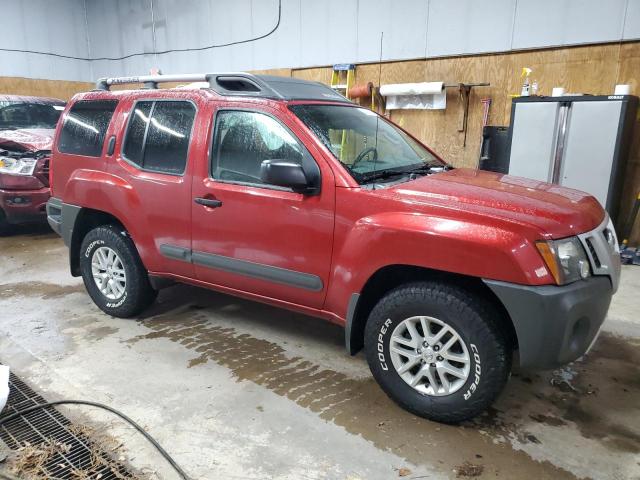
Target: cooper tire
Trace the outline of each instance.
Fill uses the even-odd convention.
[[[457,423],[474,417],[489,407],[504,388],[510,374],[512,353],[505,333],[498,321],[499,311],[490,303],[460,287],[433,282],[417,282],[401,286],[387,293],[372,310],[365,328],[365,348],[367,360],[373,375],[387,395],[403,408],[419,416],[443,423]],[[413,372],[422,373],[420,363],[409,372],[404,372],[396,367],[399,358],[404,359],[404,355],[398,356],[398,333],[405,328],[404,336],[412,338],[404,326],[408,319],[421,319],[426,317],[447,326],[458,335],[460,342],[459,353],[452,354],[452,358],[464,358],[464,348],[468,353],[468,364],[450,362],[458,368],[456,372],[468,371],[468,378],[459,380],[454,391],[448,394],[435,376],[424,377],[418,385],[411,387],[407,379]],[[433,372],[440,363],[425,363],[426,349],[414,358],[422,364],[428,374],[430,364]],[[456,378],[446,373],[445,377],[449,387]],[[396,335],[393,341],[394,352],[390,351],[392,335]],[[439,393],[431,386],[431,382],[440,389]],[[430,349],[429,362],[433,353],[438,354]],[[438,360],[448,361],[438,356]]]
[[[146,270],[143,265],[133,242],[123,229],[112,225],[96,227],[86,235],[82,243],[80,253],[80,269],[85,286],[94,303],[106,313],[114,317],[125,318],[136,316],[153,303],[157,295],[157,291],[152,288]],[[105,287],[107,294],[97,284],[102,282],[100,275],[109,276],[105,269],[95,260],[101,258],[113,251],[113,258],[118,258],[117,267],[112,272],[121,272],[122,280],[119,286],[114,286],[112,291]]]

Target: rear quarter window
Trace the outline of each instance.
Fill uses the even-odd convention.
[[[66,114],[58,143],[58,150],[63,153],[95,157],[100,157],[107,129],[118,102],[114,100],[99,100],[97,101],[77,101]]]

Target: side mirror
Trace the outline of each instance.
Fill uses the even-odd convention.
[[[317,193],[318,186],[309,181],[302,166],[296,163],[284,160],[274,159],[276,160],[264,160],[261,164],[261,180],[265,183],[278,186],[291,188],[295,193],[312,194]]]

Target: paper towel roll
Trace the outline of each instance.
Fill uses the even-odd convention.
[[[629,84],[620,84],[615,86],[614,95],[629,95],[631,92],[631,88]]]
[[[380,94],[384,96],[420,95],[437,94],[444,92],[444,82],[423,82],[421,83],[412,83],[394,84],[382,85],[380,88]]]

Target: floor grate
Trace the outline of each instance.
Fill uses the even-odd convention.
[[[47,460],[43,467],[46,473],[46,478],[64,480],[70,479],[77,480],[78,476],[74,473],[74,469],[87,469],[96,464],[95,456],[100,455],[105,464],[100,467],[91,470],[91,478],[98,478],[102,480],[134,479],[133,475],[126,470],[124,466],[115,462],[97,449],[86,436],[71,431],[72,422],[64,416],[53,407],[47,407],[19,417],[0,426],[0,437],[13,451],[27,443],[37,446],[49,440],[54,440],[69,446],[67,453],[57,453]],[[12,372],[9,380],[10,392],[6,406],[1,415],[13,413],[33,405],[45,403],[47,401],[35,392]]]

